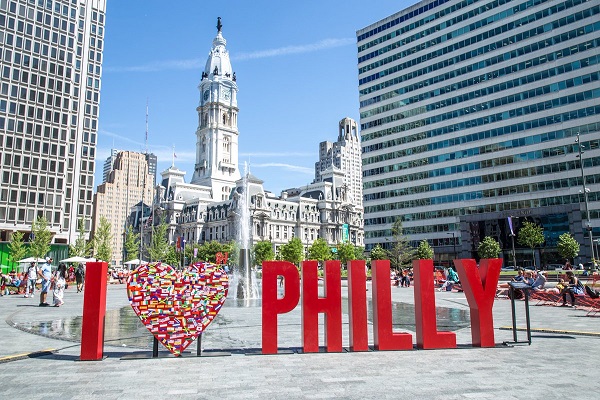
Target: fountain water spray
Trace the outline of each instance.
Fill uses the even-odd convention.
[[[248,179],[249,173],[247,163],[244,163],[244,174],[242,180],[242,191],[238,200],[236,218],[237,216],[237,241],[240,247],[238,267],[235,267],[234,282],[233,288],[235,292],[234,297],[238,299],[255,299],[259,298],[259,293],[254,272],[251,267],[252,263],[250,250],[251,244],[250,231],[251,227],[250,202],[249,184]]]

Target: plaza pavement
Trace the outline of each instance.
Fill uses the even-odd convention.
[[[162,351],[158,359],[121,360],[124,355],[150,351],[146,346],[132,347],[128,338],[114,338],[115,327],[122,323],[119,316],[128,305],[125,285],[109,285],[107,300],[107,337],[104,361],[76,362],[80,350],[77,340],[77,316],[81,316],[83,295],[71,288],[66,291],[64,307],[38,307],[39,300],[12,295],[0,298],[0,399],[139,399],[144,398],[215,399],[277,398],[294,399],[346,398],[351,399],[411,398],[450,399],[554,399],[578,396],[596,398],[600,392],[600,318],[586,317],[584,310],[531,305],[532,345],[503,346],[502,341],[512,341],[512,331],[500,328],[511,325],[510,300],[495,300],[494,316],[496,348],[472,348],[469,326],[457,329],[458,349],[386,352],[250,355],[261,346],[261,307],[234,307],[231,298],[203,336],[202,345],[205,355],[216,349],[230,350],[231,356],[191,357],[195,344],[188,348],[190,356],[177,359]],[[279,319],[279,346],[285,348],[301,347],[301,313],[297,309]],[[468,316],[466,299],[461,292],[436,292],[436,306],[450,309],[451,313]],[[395,305],[403,303],[414,304],[413,289],[392,287],[392,298]],[[411,332],[414,328],[406,320],[395,318],[396,330]],[[517,303],[518,325],[524,327],[524,302]],[[148,333],[138,326],[126,334],[140,336],[147,342]],[[348,345],[348,315],[344,313],[344,346]],[[525,332],[519,332],[519,340],[525,340]],[[345,299],[348,289],[344,287],[342,292]],[[445,320],[438,320],[438,325],[445,325]]]

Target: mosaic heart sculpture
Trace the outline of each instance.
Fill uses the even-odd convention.
[[[134,311],[146,327],[171,353],[178,356],[201,334],[217,315],[226,299],[229,284],[227,274],[218,266],[207,263],[199,263],[192,265],[181,271],[177,271],[167,264],[155,263],[140,266],[131,273],[128,280],[127,289],[130,303]]]

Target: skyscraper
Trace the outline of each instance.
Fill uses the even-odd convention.
[[[36,216],[46,216],[55,243],[68,243],[77,236],[78,219],[84,218],[87,231],[91,225],[95,153],[97,138],[106,0],[39,0],[0,0],[0,73],[2,77],[0,88],[0,145],[2,186],[0,190],[0,240],[9,240],[11,233],[18,230],[28,232]]]
[[[106,260],[115,265],[122,265],[125,224],[132,207],[141,202],[150,206],[153,202],[155,176],[151,169],[151,162],[148,154],[126,151],[119,151],[116,156],[112,170],[108,177],[107,181],[98,186],[97,192],[94,197],[93,231],[98,228],[101,216],[105,218],[111,225],[113,255],[112,260]],[[142,221],[150,226],[151,222]]]
[[[107,181],[111,171],[113,170],[114,160],[115,162],[116,157],[119,152],[119,150],[115,149],[111,149],[111,154],[107,158],[105,161],[103,168],[103,183]]]
[[[514,1],[426,0],[357,31],[359,84],[365,215],[365,241],[369,250],[376,244],[388,245],[394,220],[401,217],[405,235],[415,242],[426,239],[435,247],[436,259],[449,259],[455,256],[475,257],[478,242],[489,235],[500,241],[505,257],[512,265],[511,246],[519,227],[526,220],[544,226],[546,241],[536,253],[535,266],[557,260],[556,245],[560,233],[571,232],[582,246],[582,261],[588,261],[593,253],[592,239],[600,233],[600,92],[599,88],[600,0],[543,1]],[[531,249],[521,248],[517,242],[516,259],[523,266],[532,265]]]
[[[352,119],[347,117],[341,120],[338,127],[338,137],[336,142],[323,141],[319,145],[319,160],[315,164],[315,182],[319,182],[323,180],[322,173],[334,167],[343,172],[344,176],[344,184],[347,188],[347,194],[349,201],[358,207],[362,207],[362,188],[361,149],[357,123]]]

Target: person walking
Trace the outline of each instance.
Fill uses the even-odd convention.
[[[36,262],[31,262],[26,272],[27,281],[26,290],[24,297],[26,298],[29,297],[33,298],[36,286],[38,275],[38,268]]]
[[[46,263],[42,264],[37,274],[42,278],[42,285],[40,295],[40,302],[39,307],[45,307],[50,305],[46,302],[47,298],[47,294],[50,288],[51,281],[52,277],[51,266],[51,259],[46,257]]]
[[[60,263],[57,270],[53,276],[54,285],[53,294],[53,303],[54,307],[58,307],[64,304],[63,297],[64,299],[64,290],[66,285],[67,279],[67,269],[65,263]]]
[[[77,293],[82,292],[85,275],[85,271],[83,266],[80,262],[75,270],[75,278],[77,289]]]

